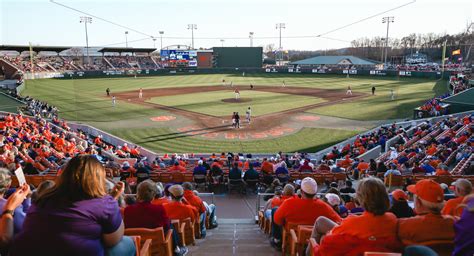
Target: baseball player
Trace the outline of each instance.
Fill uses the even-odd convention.
[[[238,88],[237,87],[234,91],[235,95],[235,99],[238,100],[240,99],[240,93]]]
[[[286,86],[286,84],[284,80],[283,79],[282,86],[284,89]]]
[[[112,106],[115,107],[116,103],[116,97],[114,96],[112,96]]]
[[[139,93],[139,98],[141,99],[143,95],[143,91],[142,88],[140,88]]]
[[[390,90],[391,94],[391,99],[392,101],[395,100],[395,96],[394,91],[393,89]]]
[[[346,92],[346,95],[351,95],[352,97],[352,90],[350,85],[349,85]]]
[[[246,111],[246,117],[247,123],[249,123],[250,125],[251,119],[251,108],[250,105]]]

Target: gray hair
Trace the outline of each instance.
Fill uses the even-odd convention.
[[[149,180],[145,180],[138,185],[137,190],[137,199],[140,201],[147,202],[151,202],[155,197],[157,193],[157,187],[155,183],[153,181]]]
[[[0,194],[4,194],[9,188],[11,184],[12,180],[10,173],[7,169],[1,168],[0,169]]]
[[[444,202],[439,203],[435,203],[427,201],[415,195],[414,194],[415,202],[418,201],[419,204],[424,207],[430,212],[436,214],[440,214],[444,206]],[[416,208],[416,202],[415,204],[415,210]]]

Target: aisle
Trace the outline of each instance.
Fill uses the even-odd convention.
[[[247,220],[224,219],[220,222],[219,227],[213,230],[208,230],[207,237],[203,240],[197,240],[196,246],[190,246],[188,255],[195,256],[214,255],[225,256],[235,255],[244,256],[249,255],[264,256],[281,255],[281,252],[276,251],[270,246],[268,236],[262,232],[258,226],[253,221]]]

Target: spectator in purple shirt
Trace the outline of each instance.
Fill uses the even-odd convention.
[[[23,203],[14,210],[13,218],[14,226],[14,234],[17,234],[21,230],[27,211],[31,204],[31,198],[29,194],[28,196],[23,202]],[[8,199],[5,199],[5,195],[8,189],[10,188],[12,180],[10,174],[8,170],[2,168],[0,171],[0,209],[3,209]]]
[[[454,242],[455,246],[452,256],[474,255],[474,196],[472,195],[464,198],[465,206],[466,207],[463,211],[461,217],[459,221],[455,222],[454,226],[455,234],[455,238]]]
[[[122,182],[117,183],[108,196],[106,189],[106,178],[105,169],[95,157],[88,155],[81,155],[73,158],[68,162],[63,172],[53,187],[41,193],[36,201],[30,208],[24,222],[22,229],[15,239],[10,250],[10,255],[106,255],[134,255],[135,247],[131,238],[123,236],[124,232],[124,226],[116,199],[123,193],[124,186]]]

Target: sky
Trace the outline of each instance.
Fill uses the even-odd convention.
[[[472,0],[420,0],[401,8],[386,13],[345,28],[323,35],[331,39],[315,37],[318,35],[413,1],[409,0],[275,0],[104,0],[98,1],[62,0],[53,1],[130,28],[122,28],[93,17],[92,24],[88,24],[89,46],[109,46],[126,47],[125,31],[130,31],[127,38],[129,47],[153,47],[154,43],[150,36],[156,36],[155,47],[160,48],[159,31],[163,31],[163,47],[174,45],[191,45],[191,31],[187,29],[188,24],[196,24],[198,29],[194,31],[194,44],[196,48],[208,48],[216,46],[250,46],[249,32],[254,32],[253,46],[279,45],[279,30],[275,29],[276,23],[285,23],[286,28],[282,30],[282,48],[288,50],[319,50],[340,48],[350,46],[350,41],[362,37],[385,36],[387,24],[382,24],[382,16],[394,16],[395,22],[390,24],[390,37],[402,37],[412,33],[447,33],[451,34],[463,32],[473,19],[474,5]],[[85,27],[79,22],[80,17],[85,15],[53,3],[49,0],[0,0],[0,45],[27,45],[30,41],[33,45],[54,46],[85,46]],[[285,37],[304,36],[301,38],[285,38]]]

